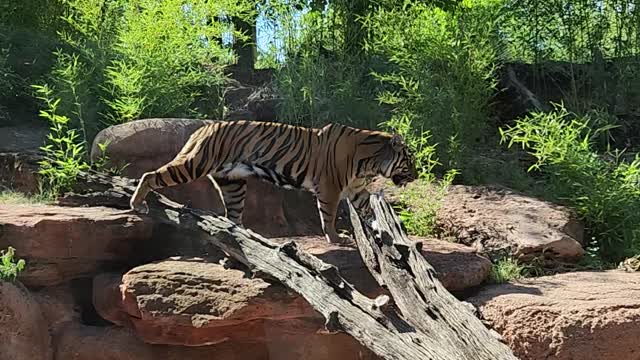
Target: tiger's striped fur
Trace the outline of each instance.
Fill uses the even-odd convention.
[[[174,159],[157,170],[143,174],[131,201],[131,208],[140,210],[148,191],[190,182],[206,175],[220,194],[226,209],[225,216],[241,226],[247,177],[255,176],[286,188],[302,188],[315,193],[323,230],[328,242],[339,242],[340,238],[335,229],[336,211],[341,198],[348,197],[360,211],[367,211],[369,194],[365,188],[365,177],[380,175],[392,179],[396,185],[403,185],[415,179],[416,175],[413,159],[399,136],[377,131],[364,130],[333,124],[317,129],[275,123],[243,121],[216,122],[204,126],[195,131]]]

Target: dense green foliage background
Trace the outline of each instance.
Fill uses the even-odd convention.
[[[400,132],[417,154],[423,178],[432,181],[437,177],[470,184],[497,183],[572,206],[585,221],[590,241],[588,259],[595,263],[610,263],[640,253],[640,92],[640,2],[636,0],[468,0],[399,1],[383,0],[281,0],[241,1],[219,0],[0,0],[0,121],[4,124],[27,124],[48,119],[52,130],[43,172],[52,187],[63,186],[84,164],[85,150],[97,131],[107,126],[147,117],[222,118],[226,112],[224,97],[230,65],[236,73],[271,68],[279,121],[315,126],[336,122],[367,128],[381,128]],[[506,88],[515,73],[536,100],[532,102]],[[418,226],[429,223],[428,219],[414,222]]]

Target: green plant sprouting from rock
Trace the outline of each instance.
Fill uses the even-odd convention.
[[[20,272],[23,270],[26,264],[25,260],[15,258],[15,250],[13,247],[9,247],[5,250],[0,250],[0,280],[5,281],[15,281]]]
[[[70,188],[74,183],[79,173],[88,170],[89,166],[85,160],[85,143],[80,140],[80,136],[77,131],[69,126],[70,118],[58,113],[58,107],[61,99],[53,99],[53,90],[45,86],[35,86],[38,98],[45,104],[45,108],[40,111],[40,116],[48,121],[50,129],[47,139],[47,144],[41,148],[45,158],[39,162],[40,166],[39,173],[49,192],[56,194]]]

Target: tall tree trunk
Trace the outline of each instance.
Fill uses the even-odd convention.
[[[253,72],[255,63],[257,59],[256,43],[257,39],[255,19],[251,22],[237,18],[233,18],[233,24],[236,29],[249,37],[250,38],[244,41],[234,40],[233,49],[238,56],[237,65],[237,69],[242,72],[248,74]]]
[[[345,51],[347,54],[357,56],[361,54],[363,50],[366,37],[366,29],[364,29],[360,18],[367,15],[371,8],[370,0],[343,0],[342,4],[345,23],[345,31],[344,35]]]

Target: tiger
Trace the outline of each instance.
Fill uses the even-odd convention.
[[[341,199],[348,198],[359,213],[370,213],[369,193],[366,189],[367,179],[380,175],[391,180],[398,186],[404,186],[417,178],[414,158],[401,136],[380,131],[360,129],[331,123],[319,129],[269,122],[239,120],[224,122],[216,122],[202,126],[193,133],[174,159],[154,171],[143,173],[129,203],[132,210],[140,212],[148,212],[145,198],[150,191],[191,182],[204,176],[209,179],[224,205],[224,216],[234,223],[241,226],[246,192],[246,178],[253,176],[287,189],[302,189],[312,192],[315,196],[323,233],[329,243],[343,244],[349,241],[347,236],[337,233],[335,223],[338,206]]]

